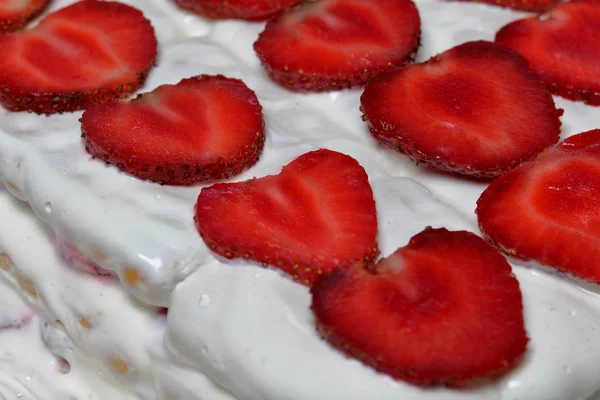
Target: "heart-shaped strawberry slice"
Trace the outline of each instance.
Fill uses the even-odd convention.
[[[513,170],[496,180],[484,191],[479,200],[476,211],[481,229],[491,242],[509,254],[524,259],[533,259],[579,278],[600,284],[600,203],[597,198],[600,191],[600,130],[593,130],[567,138],[556,147],[546,150],[536,159]]]
[[[267,19],[281,13],[287,8],[292,6],[301,0],[230,0],[226,1],[220,0],[173,0],[177,5],[185,9],[210,19],[226,19],[230,18],[254,21]]]
[[[43,10],[50,0],[0,0],[0,33],[15,31],[21,28],[25,25],[40,12]]]
[[[490,4],[496,6],[509,8],[517,10],[529,11],[536,12],[541,12],[549,9],[556,5],[559,0],[458,0],[461,1],[470,1]]]
[[[152,26],[139,10],[124,4],[112,1],[82,0],[48,15],[33,28],[20,32],[0,35],[0,103],[11,111],[27,111],[43,114],[47,114],[85,109],[89,105],[124,96],[136,90],[143,81],[156,55],[157,43]]]
[[[504,257],[482,239],[470,232],[428,228],[412,238],[408,244],[377,264],[372,270],[358,267],[335,270],[317,280],[312,289],[312,307],[319,329],[327,340],[337,347],[376,369],[393,377],[424,386],[443,384],[450,386],[460,386],[474,380],[498,374],[513,365],[524,354],[528,340],[524,325],[522,299],[519,284]]]
[[[288,89],[299,91],[319,91],[338,90],[363,84],[380,72],[393,69],[412,59],[418,48],[421,22],[417,8],[411,0],[322,0],[303,2],[268,22],[265,28],[254,45],[257,54],[272,79]]]
[[[111,102],[93,106],[84,113],[82,119],[82,136],[87,150],[93,156],[116,165],[122,170],[140,178],[171,185],[184,185],[229,178],[254,165],[262,152],[265,138],[261,107],[255,93],[240,80],[221,76],[204,75],[183,80],[175,85],[163,85],[130,101]]]
[[[547,14],[515,21],[502,28],[496,35],[496,42],[501,45],[516,50],[528,60],[532,68],[538,72],[551,92],[560,96],[600,106],[600,3],[596,0],[572,0],[558,5]]]
[[[421,64],[413,64],[399,70],[380,75],[368,83],[361,98],[362,107],[371,132],[380,142],[408,156],[420,164],[443,171],[484,179],[495,178],[523,161],[527,161],[558,140],[562,110],[557,110],[551,95],[547,92],[538,75],[529,68],[526,61],[515,52],[487,41],[475,41],[457,46]]]
[[[228,258],[240,258],[251,259],[280,269],[303,283],[310,285],[316,277],[337,267],[345,267],[358,263],[370,263],[378,254],[376,241],[377,231],[377,219],[374,198],[366,173],[359,163],[350,156],[324,149],[303,154],[283,168],[280,174],[242,182],[217,184],[203,189],[198,198],[196,209],[196,220],[198,229],[205,242],[213,251]]]

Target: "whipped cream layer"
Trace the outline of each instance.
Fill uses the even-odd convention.
[[[540,272],[535,264],[530,268],[514,266],[524,294],[526,324],[531,340],[525,361],[499,381],[464,391],[443,389],[427,390],[395,381],[341,355],[317,336],[312,318],[308,289],[274,272],[243,261],[223,262],[213,257],[199,237],[193,223],[193,206],[201,187],[165,187],[135,179],[90,157],[81,146],[79,112],[49,117],[0,111],[0,173],[11,193],[27,202],[58,238],[72,244],[101,267],[124,277],[124,269],[134,268],[145,282],[132,285],[122,278],[124,289],[142,301],[133,300],[109,278],[100,279],[71,270],[58,259],[44,226],[27,214],[26,208],[2,199],[0,210],[4,222],[0,234],[0,246],[12,259],[10,271],[3,273],[46,320],[42,332],[54,352],[87,371],[85,379],[117,393],[98,397],[113,398],[231,400],[363,400],[367,399],[452,400],[594,400],[600,397],[600,345],[597,339],[600,326],[600,299],[570,281]],[[273,84],[265,75],[251,47],[264,24],[235,21],[210,22],[178,10],[169,0],[126,0],[151,19],[159,40],[159,58],[142,91],[203,73],[240,77],[256,92],[264,110],[267,140],[259,163],[234,180],[274,174],[298,155],[321,147],[352,155],[366,168],[376,195],[382,254],[386,256],[428,225],[476,231],[475,202],[485,185],[436,173],[413,165],[406,157],[379,146],[370,136],[359,112],[360,90],[318,94],[293,94]],[[423,24],[419,62],[467,40],[492,39],[497,28],[526,14],[484,5],[417,0]],[[564,108],[562,137],[600,126],[600,109],[556,98],[557,106]],[[154,308],[144,304],[171,307],[165,326]],[[52,10],[74,1],[54,0]],[[81,317],[87,318],[92,328],[83,327]]]
[[[425,389],[396,381],[369,368],[336,350],[318,336],[310,306],[310,290],[281,276],[277,272],[241,262],[224,264],[216,260],[200,269],[176,288],[168,317],[166,346],[172,355],[191,367],[198,369],[243,400],[301,400],[322,399],[335,400],[394,399],[417,400],[437,399],[450,400],[594,400],[600,397],[600,378],[597,372],[600,367],[600,296],[580,288],[566,279],[548,274],[526,266],[512,265],[523,292],[526,328],[531,340],[524,361],[499,380],[470,390]],[[379,211],[380,249],[386,257],[427,225],[476,231],[473,222],[429,192],[420,184],[410,178],[373,178],[371,182]]]
[[[145,400],[168,399],[195,400],[202,393],[208,400],[232,400],[233,398],[197,371],[190,371],[168,357],[163,346],[166,318],[163,310],[144,305],[123,290],[116,279],[91,275],[74,269],[57,254],[48,227],[36,218],[27,205],[8,194],[7,190],[0,190],[0,266],[0,299],[2,306],[0,312],[0,394],[13,400],[18,392],[31,393],[27,400],[107,400]],[[58,375],[57,356],[66,359],[71,367],[68,376],[57,381],[48,376],[49,358]],[[12,288],[20,293],[27,305],[14,296]],[[86,385],[85,396],[77,384]],[[57,388],[68,389],[69,397]],[[2,329],[5,325],[22,329]],[[28,376],[41,377],[33,381]]]
[[[201,187],[162,187],[154,183],[140,181],[98,160],[93,160],[84,150],[80,137],[80,112],[49,117],[2,111],[0,115],[0,173],[13,194],[30,203],[39,217],[51,225],[59,237],[75,244],[83,254],[122,277],[133,268],[143,279],[132,284],[122,279],[127,290],[147,303],[167,307],[174,286],[210,260],[210,253],[198,235],[193,223],[193,206]],[[254,53],[252,45],[265,24],[236,21],[210,22],[179,10],[169,0],[127,0],[126,2],[142,10],[152,22],[159,40],[158,62],[141,91],[149,91],[160,85],[203,73],[242,78],[256,93],[263,107],[266,124],[266,145],[259,164],[234,179],[241,180],[278,172],[283,165],[302,153],[322,147],[347,153],[360,161],[370,176],[396,176],[413,177],[469,218],[473,218],[474,203],[484,185],[459,180],[417,167],[405,157],[380,147],[370,135],[359,111],[360,90],[315,94],[299,94],[284,90],[269,80]],[[469,3],[454,3],[435,0],[418,0],[417,4],[422,18],[422,45],[417,54],[420,61],[467,40],[492,39],[496,30],[506,23],[524,15],[510,10]],[[565,136],[599,125],[600,116],[585,105],[561,101],[559,105],[565,107]],[[58,0],[52,2],[52,11],[67,5],[74,1]]]
[[[526,323],[531,340],[525,360],[499,381],[468,390],[424,389],[396,381],[346,357],[319,338],[314,326],[308,289],[271,270],[242,262],[224,263],[214,258],[176,288],[167,319],[157,308],[145,306],[124,292],[113,279],[93,276],[73,269],[55,252],[48,228],[37,219],[25,204],[0,191],[0,247],[3,251],[1,277],[19,291],[42,318],[33,317],[29,308],[0,290],[0,296],[9,307],[0,319],[13,325],[36,324],[37,346],[31,347],[27,341],[33,336],[20,331],[9,347],[20,357],[23,349],[34,359],[25,370],[11,362],[0,365],[0,374],[17,379],[3,383],[11,390],[26,390],[14,385],[25,382],[27,390],[51,390],[44,379],[32,387],[20,374],[44,377],[46,366],[40,359],[52,359],[39,341],[38,325],[45,344],[55,355],[66,359],[71,365],[71,372],[59,388],[69,394],[87,390],[91,399],[276,400],[310,400],[321,398],[335,400],[394,399],[423,400],[432,399],[455,400],[594,400],[599,398],[600,343],[596,340],[600,325],[600,297],[565,279],[525,266],[513,266],[523,291]],[[474,224],[413,179],[380,177],[371,179],[378,207],[389,210],[379,214],[380,248],[386,256],[426,225],[475,230]],[[0,393],[7,393],[0,376]],[[89,398],[73,394],[75,399]]]
[[[102,400],[87,383],[76,364],[70,373],[65,374],[64,367],[60,365],[57,358],[48,351],[41,339],[40,330],[41,320],[18,296],[16,292],[4,283],[0,281],[0,302],[2,306],[0,310],[0,400],[11,400],[15,399],[24,400],[70,400],[77,399]],[[3,256],[3,265],[7,265]]]

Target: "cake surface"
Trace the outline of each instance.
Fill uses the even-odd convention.
[[[599,290],[541,271],[538,265],[512,264],[523,294],[526,327],[531,340],[523,363],[498,380],[470,390],[422,389],[384,376],[331,348],[315,331],[308,289],[271,270],[243,260],[228,262],[216,257],[201,240],[194,224],[194,205],[202,185],[187,187],[168,187],[137,179],[88,156],[81,141],[80,112],[46,117],[0,110],[0,173],[10,193],[31,205],[36,216],[2,191],[0,198],[0,249],[11,258],[11,270],[0,273],[24,296],[47,323],[47,334],[63,335],[74,348],[72,355],[55,347],[52,352],[70,362],[73,371],[102,372],[102,384],[124,399],[289,400],[441,399],[446,400],[596,400],[600,395],[600,342],[596,341],[600,325],[600,300],[595,292]],[[359,110],[361,89],[315,94],[292,93],[270,81],[251,47],[265,24],[230,20],[213,22],[185,12],[166,0],[123,0],[142,11],[153,25],[160,46],[156,63],[140,92],[201,74],[218,74],[241,79],[256,93],[264,111],[266,142],[259,163],[231,180],[238,181],[273,174],[300,155],[323,147],[355,157],[367,172],[378,208],[379,249],[385,257],[427,226],[463,229],[479,233],[474,213],[476,201],[487,185],[433,172],[380,145],[370,135]],[[423,61],[454,46],[470,40],[492,40],[500,27],[530,14],[481,4],[416,0],[422,23],[421,44],[416,61]],[[564,109],[561,139],[600,126],[600,109],[555,97],[556,106]],[[68,259],[79,253],[83,262],[120,276],[121,286],[109,277],[94,277],[71,270],[54,251]],[[54,0],[46,13],[63,7],[75,1]],[[161,316],[158,307],[169,307],[168,317]],[[0,379],[0,394],[10,387]],[[82,319],[103,314],[96,322]],[[11,371],[12,367],[0,365],[0,371]]]

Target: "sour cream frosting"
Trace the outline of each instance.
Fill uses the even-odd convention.
[[[134,268],[145,280],[132,286],[123,279],[124,291],[109,279],[97,280],[69,269],[56,257],[45,227],[4,196],[1,209],[0,247],[12,257],[11,270],[2,275],[16,287],[44,319],[42,335],[54,352],[85,371],[85,377],[101,390],[117,391],[99,398],[238,400],[358,400],[371,399],[594,400],[600,397],[600,343],[596,340],[600,326],[600,298],[571,282],[539,271],[536,267],[514,266],[524,294],[526,325],[532,340],[524,363],[501,380],[469,391],[425,390],[397,382],[337,353],[317,336],[309,308],[309,290],[272,271],[239,261],[226,263],[214,257],[199,238],[193,223],[193,206],[201,187],[173,188],[140,181],[89,157],[81,145],[79,113],[47,117],[0,111],[0,172],[10,192],[31,204],[34,211],[61,240],[67,240],[102,267],[124,276],[124,268]],[[289,93],[268,80],[251,48],[263,24],[234,21],[210,22],[179,10],[168,0],[123,0],[143,11],[155,27],[159,41],[159,58],[142,91],[203,73],[242,78],[257,94],[264,110],[267,139],[260,162],[235,180],[277,173],[282,166],[304,152],[323,147],[350,154],[366,168],[376,196],[382,253],[386,256],[427,225],[476,231],[475,202],[485,185],[443,175],[415,166],[404,157],[381,147],[369,135],[359,112],[360,90],[310,95]],[[424,27],[418,62],[467,40],[492,39],[497,28],[526,14],[484,5],[426,0],[416,0]],[[556,98],[557,106],[564,108],[562,137],[600,126],[600,109]],[[161,326],[154,306],[170,306],[168,320]],[[51,9],[61,8],[74,0],[55,0]],[[89,318],[90,328],[83,327],[81,318]]]

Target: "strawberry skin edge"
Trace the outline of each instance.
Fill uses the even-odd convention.
[[[380,68],[365,70],[360,73],[348,74],[311,74],[298,71],[291,68],[287,70],[282,70],[272,67],[266,62],[266,58],[257,46],[258,40],[254,45],[255,51],[261,61],[263,67],[271,79],[281,86],[291,91],[298,92],[319,92],[343,90],[363,86],[375,77],[381,73],[391,71],[399,68],[414,61],[421,44],[421,31],[418,32],[414,45],[409,55],[390,63],[385,68]]]
[[[144,71],[139,73],[136,80],[123,85],[91,91],[85,91],[58,93],[43,93],[29,92],[0,84],[0,104],[9,110],[16,112],[25,111],[32,113],[49,115],[51,114],[83,110],[93,104],[98,104],[126,97],[137,90],[145,81],[150,69],[154,64],[154,59]]]
[[[33,12],[19,17],[6,20],[0,20],[0,34],[12,32],[20,30],[32,20],[42,13],[49,5],[51,0],[45,0],[43,4],[37,9]]]

